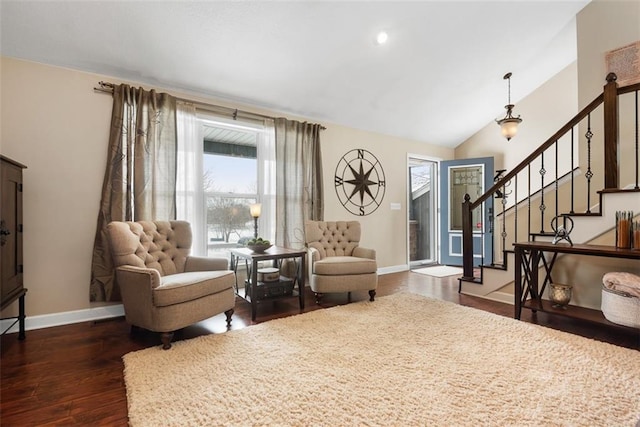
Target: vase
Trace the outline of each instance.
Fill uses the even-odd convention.
[[[550,283],[549,294],[549,298],[552,303],[552,307],[566,309],[566,307],[569,303],[571,299],[572,293],[572,285],[561,284],[555,283]]]

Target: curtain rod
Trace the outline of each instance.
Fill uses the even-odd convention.
[[[206,111],[221,113],[222,112],[229,114],[234,120],[241,116],[248,118],[275,119],[275,117],[256,113],[249,112],[232,108],[200,102],[178,97],[174,97],[179,101],[193,104]],[[95,91],[111,94],[113,94],[115,86],[114,84],[109,82],[99,81],[98,84],[101,87],[94,87]],[[326,130],[326,127],[320,125],[320,130]]]

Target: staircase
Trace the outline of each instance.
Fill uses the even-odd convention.
[[[620,88],[617,84],[615,74],[611,73],[601,94],[518,165],[506,173],[486,192],[473,202],[467,194],[462,205],[463,219],[463,275],[460,279],[460,292],[513,304],[514,255],[511,249],[514,242],[541,240],[552,240],[555,234],[551,224],[569,226],[572,220],[574,226],[570,236],[573,243],[587,243],[603,236],[613,242],[612,231],[615,225],[615,211],[631,211],[640,215],[638,94],[640,83]],[[495,212],[491,221],[491,232],[485,233],[485,238],[492,239],[493,245],[492,253],[483,255],[481,268],[474,268],[472,242],[472,211],[478,208],[485,212],[485,203],[493,198]]]

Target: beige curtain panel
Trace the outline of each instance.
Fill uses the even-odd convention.
[[[321,125],[295,121],[282,118],[274,119],[276,150],[276,245],[292,248],[305,248],[304,225],[306,220],[323,220],[323,186],[320,138]]]
[[[114,270],[106,236],[106,226],[110,221],[175,220],[176,162],[177,145],[176,140],[176,99],[165,93],[158,93],[124,85],[114,85],[113,104],[107,161],[93,252],[90,292],[90,301],[120,301],[120,296],[115,280]]]

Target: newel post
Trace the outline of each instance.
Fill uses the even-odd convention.
[[[604,165],[605,175],[604,179],[605,183],[605,189],[614,188],[619,188],[619,174],[618,151],[619,146],[618,135],[618,98],[617,93],[618,85],[616,81],[618,77],[613,73],[609,73],[606,78],[607,83],[604,87],[603,95],[604,109]]]
[[[463,203],[462,204],[462,231],[463,275],[462,279],[466,279],[470,280],[473,279],[473,242],[472,219],[472,214],[470,198],[469,194],[465,194]]]

